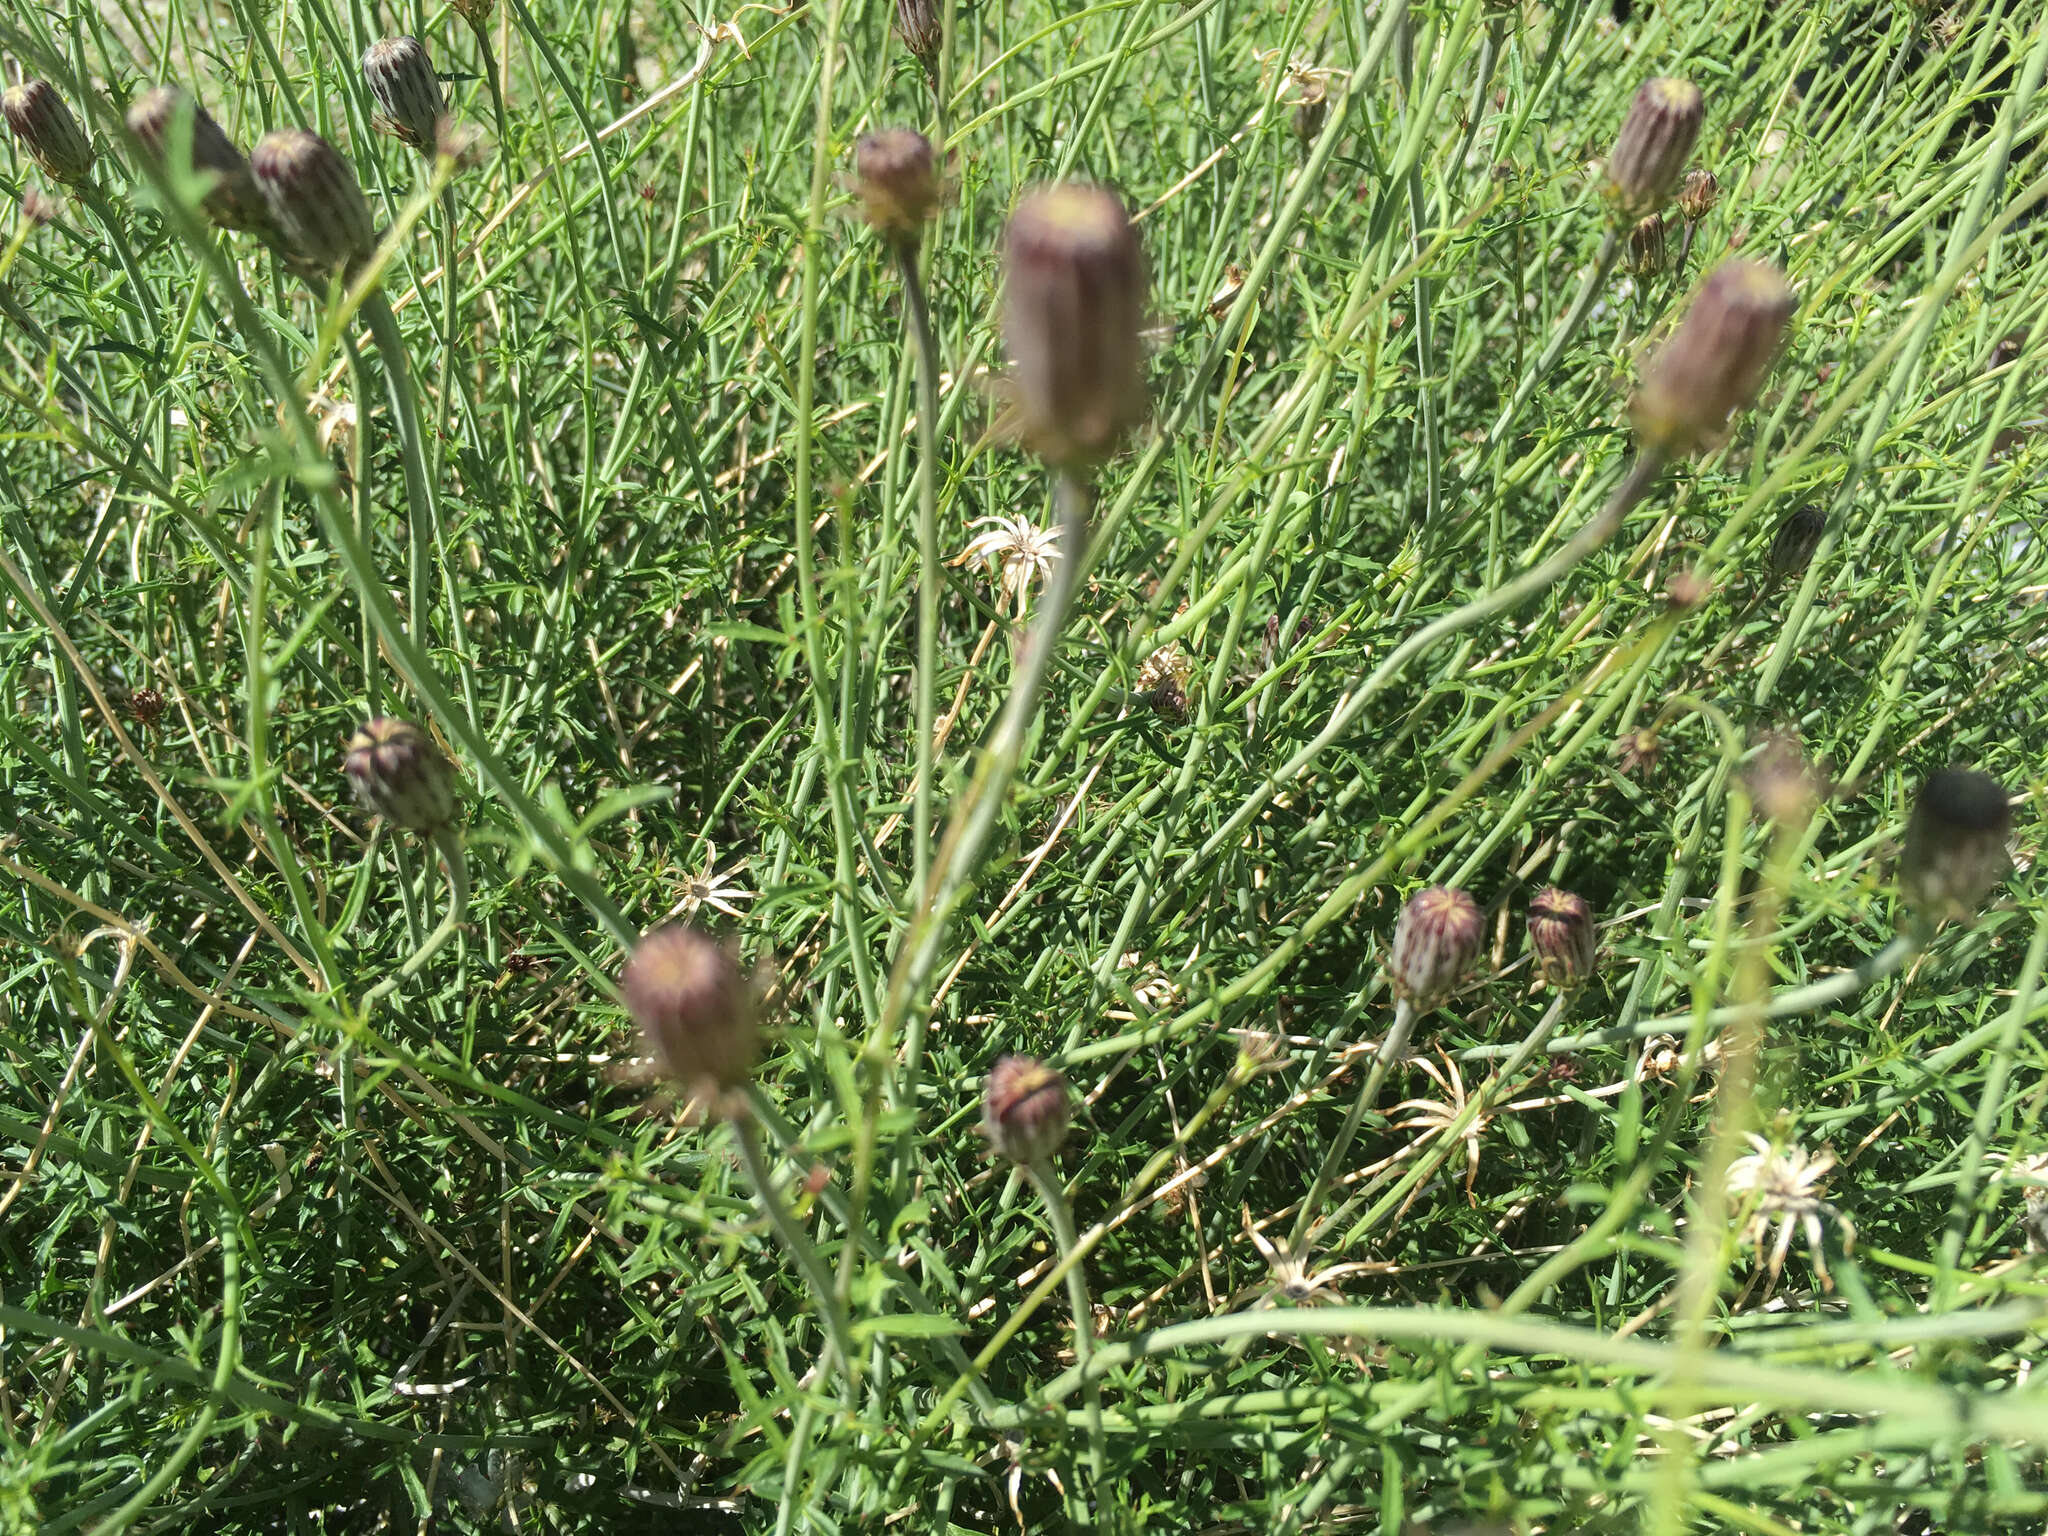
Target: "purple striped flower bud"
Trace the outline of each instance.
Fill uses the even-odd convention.
[[[1628,263],[1630,272],[1638,278],[1649,278],[1663,272],[1667,264],[1667,226],[1663,214],[1651,214],[1636,222],[1630,229],[1628,239]]]
[[[219,228],[261,232],[272,228],[269,212],[256,185],[248,162],[204,107],[177,86],[158,86],[142,92],[132,103],[126,118],[128,127],[147,152],[161,160],[169,150],[174,123],[183,103],[191,103],[190,169],[211,174],[214,181],[201,200],[205,213]]]
[[[1718,202],[1720,193],[1717,179],[1711,171],[1704,168],[1695,168],[1687,172],[1677,195],[1678,210],[1684,219],[1697,223],[1713,210]]]
[[[934,0],[896,0],[894,30],[906,49],[925,69],[928,75],[934,73],[936,61],[943,42],[942,21]]]
[[[1675,332],[1648,364],[1630,410],[1643,443],[1669,456],[1680,456],[1712,446],[1722,438],[1731,414],[1752,404],[1779,351],[1796,299],[1784,275],[1768,264],[1737,259],[1719,265],[1699,289]]]
[[[88,181],[96,155],[82,127],[53,86],[43,79],[30,78],[0,94],[0,111],[28,154],[51,179],[65,186],[79,187]]]
[[[1423,1012],[1439,1004],[1449,995],[1477,957],[1485,934],[1481,909],[1470,894],[1460,889],[1439,886],[1422,889],[1409,899],[1399,916],[1388,961],[1388,970],[1395,996]]]
[[[662,1071],[688,1091],[708,1093],[738,1088],[749,1078],[759,1054],[759,1033],[752,990],[728,949],[701,931],[683,924],[671,924],[644,935],[630,955],[621,977],[621,991],[629,1011]]]
[[[443,94],[427,51],[417,39],[403,35],[374,42],[362,56],[361,65],[365,81],[383,114],[383,125],[396,137],[421,154],[431,156],[436,152],[440,125],[447,112]]]
[[[1004,336],[1012,357],[1022,440],[1052,465],[1070,470],[1089,467],[1106,457],[1126,430],[1143,419],[1146,409],[1141,334],[1147,287],[1144,261],[1135,233],[1118,198],[1101,188],[1068,182],[1028,192],[1013,215],[1007,231]]]
[[[1699,88],[1687,81],[1660,77],[1647,80],[1636,94],[1605,166],[1606,188],[1620,218],[1632,222],[1660,209],[1677,187],[1702,125],[1705,105]]]
[[[300,128],[274,131],[258,142],[251,158],[251,170],[277,227],[297,255],[315,269],[327,271],[366,258],[375,249],[375,233],[370,209],[353,170],[339,152],[321,136]]]
[[[1028,1055],[1004,1055],[987,1078],[984,1097],[983,1130],[996,1153],[1017,1164],[1035,1164],[1053,1155],[1064,1141],[1070,1120],[1071,1109],[1067,1084],[1062,1074]]]
[[[1976,914],[2010,867],[2007,843],[2013,823],[2009,797],[1998,781],[1978,771],[1949,767],[1930,776],[1919,794],[1907,830],[1899,880],[1907,903],[1930,924],[1951,916],[1966,920]]]
[[[360,805],[399,826],[417,831],[434,832],[451,825],[457,812],[453,770],[432,740],[418,726],[396,717],[376,717],[368,721],[348,743],[343,768]]]
[[[1528,932],[1539,970],[1545,979],[1554,986],[1571,988],[1587,980],[1594,974],[1597,948],[1597,926],[1591,905],[1582,897],[1553,886],[1539,892],[1528,910]]]

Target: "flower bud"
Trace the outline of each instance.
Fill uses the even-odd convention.
[[[480,30],[488,19],[494,9],[496,0],[450,0],[453,9],[474,29]]]
[[[1712,211],[1718,202],[1720,193],[1717,179],[1712,172],[1704,168],[1695,168],[1687,172],[1677,195],[1678,212],[1688,221],[1696,223]]]
[[[1470,893],[1451,887],[1430,887],[1417,892],[1405,905],[1398,919],[1388,962],[1388,971],[1396,998],[1410,1003],[1419,1011],[1426,1011],[1445,999],[1477,957],[1485,933],[1481,910]]]
[[[1774,581],[1783,581],[1802,574],[1810,562],[1826,530],[1827,518],[1820,509],[1811,505],[1801,505],[1786,516],[1773,537],[1768,556],[1769,573]]]
[[[433,156],[446,109],[441,88],[426,49],[416,38],[402,35],[373,42],[361,58],[364,80],[383,113],[384,123],[395,137],[422,154]]]
[[[1703,123],[1704,107],[1701,91],[1688,81],[1660,77],[1647,80],[1636,94],[1605,166],[1607,192],[1621,218],[1632,221],[1661,208],[1675,190]]]
[[[1123,432],[1145,416],[1141,328],[1146,296],[1146,270],[1136,235],[1117,197],[1099,188],[1069,182],[1028,192],[1012,217],[1007,234],[1004,335],[1013,360],[1022,440],[1051,464],[1064,469],[1086,468],[1107,456]]]
[[[211,174],[214,182],[201,199],[205,213],[219,228],[260,232],[271,227],[270,217],[246,159],[202,105],[176,86],[157,86],[141,93],[130,106],[126,124],[147,152],[161,160],[168,151],[176,116],[182,105],[190,100],[191,122],[190,169]]]
[[[1596,969],[1597,929],[1593,910],[1585,898],[1553,886],[1540,891],[1528,910],[1528,934],[1538,967],[1545,980],[1557,987],[1574,987],[1590,978]]]
[[[1293,129],[1305,148],[1313,144],[1320,135],[1326,121],[1328,109],[1327,87],[1318,81],[1306,88],[1295,106],[1293,114]]]
[[[30,78],[0,94],[0,110],[25,150],[49,178],[63,185],[77,187],[87,182],[96,157],[83,129],[52,85],[45,80]]]
[[[943,23],[934,0],[896,0],[894,30],[906,49],[925,69],[928,75],[934,72],[936,60],[943,44]]]
[[[621,975],[621,991],[629,1012],[663,1072],[691,1092],[729,1090],[745,1083],[758,1057],[759,1035],[752,990],[729,951],[702,931],[684,924],[670,924],[641,937]]]
[[[1017,1164],[1035,1164],[1053,1155],[1064,1141],[1071,1117],[1068,1087],[1062,1074],[1030,1056],[1005,1054],[988,1075],[984,1097],[983,1130],[996,1153]]]
[[[869,222],[890,245],[917,245],[923,225],[938,203],[939,189],[932,146],[923,134],[904,128],[890,128],[865,136],[858,142],[855,153],[856,187]]]
[[[1966,919],[1974,915],[2011,867],[2006,844],[2012,827],[2011,807],[2005,789],[1991,776],[1971,770],[1951,767],[1931,775],[1921,790],[1908,825],[1899,878],[1906,901],[1930,925],[1950,916]]]
[[[417,831],[434,832],[452,825],[457,807],[452,769],[433,741],[415,724],[393,717],[376,717],[368,721],[348,743],[343,768],[360,805],[399,826]]]
[[[1666,222],[1662,214],[1653,213],[1638,221],[1630,230],[1628,240],[1628,260],[1631,273],[1639,279],[1655,276],[1665,270],[1667,249]]]
[[[371,212],[352,168],[333,146],[316,134],[299,128],[274,131],[258,142],[251,158],[251,170],[276,226],[297,255],[314,268],[325,271],[365,258],[376,248]]]
[[[1719,265],[1699,289],[1676,330],[1647,366],[1630,410],[1644,444],[1674,457],[1704,449],[1720,440],[1731,414],[1752,404],[1777,354],[1796,302],[1791,286],[1777,269],[1767,264],[1737,259]]]

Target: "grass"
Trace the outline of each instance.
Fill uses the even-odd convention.
[[[511,0],[477,29],[444,8],[9,4],[0,49],[63,93],[99,141],[95,192],[17,230],[0,255],[5,845],[0,847],[0,1528],[62,1531],[696,1530],[2020,1532],[2048,1519],[2039,1158],[2048,1148],[2048,917],[2037,866],[2048,699],[2042,465],[2048,32],[2031,4],[1590,4],[952,6],[936,96],[874,2],[708,12]],[[1002,224],[1024,186],[1067,175],[1112,183],[1139,219],[1157,324],[1150,425],[1104,468],[1056,647],[1022,640],[1058,594],[955,559],[991,517],[1057,520],[1052,479],[992,433]],[[207,233],[189,180],[147,172],[118,128],[126,100],[163,78],[188,82],[238,143],[299,123],[340,143],[390,226],[380,281],[313,294],[249,239]],[[1702,275],[1733,251],[1781,264],[1801,296],[1786,354],[1725,446],[1664,468],[1604,542],[1584,534],[1630,475],[1629,384]],[[765,986],[770,1037],[746,1128],[697,1122],[642,1072],[614,980],[635,934],[685,912],[734,942]],[[1598,162],[1644,77],[1696,80],[1720,194],[1679,273],[1602,272]],[[1902,946],[1895,856],[1918,784],[1951,762],[1995,774],[2018,805],[2016,868],[1978,920]],[[425,724],[462,771],[468,895],[454,939],[408,970],[451,894],[435,847],[349,804],[340,748],[366,715]],[[925,394],[898,260],[858,221],[843,182],[857,135],[896,122],[945,136],[957,190],[924,243],[938,373]],[[1489,924],[1471,980],[1375,1071],[1395,1011],[1383,967],[1401,901],[1429,882],[1470,888]],[[355,59],[400,29],[432,49],[457,113],[496,142],[459,175],[377,134]],[[1064,1152],[1028,1175],[991,1159],[978,1132],[983,1077],[1006,1051],[1051,1060],[1079,1101]],[[1533,977],[1523,913],[1545,883],[1583,893],[1602,917],[1598,978],[1560,994]],[[1777,1274],[1749,1136],[1836,1160]],[[1793,737],[1825,789],[1807,815],[1757,775],[1769,733]],[[1767,553],[1781,518],[1808,503],[1829,515],[1810,565],[1774,582]],[[11,139],[0,186],[57,194]],[[1043,705],[1004,707],[1039,665]]]

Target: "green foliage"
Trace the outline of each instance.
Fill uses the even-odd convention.
[[[7,606],[0,646],[0,1521],[9,1531],[1358,1530],[1973,1532],[2038,1529],[2048,1507],[2044,1302],[2048,916],[2036,864],[2048,714],[2042,359],[2048,355],[2048,29],[2030,2],[1557,5],[954,4],[935,95],[878,1],[729,11],[512,0],[475,29],[435,8],[8,4],[0,47],[59,88],[100,145],[96,183],[0,252],[0,494]],[[998,518],[1054,525],[1056,489],[1000,432],[1000,232],[1023,187],[1070,175],[1122,191],[1151,267],[1153,420],[1100,474],[1081,585],[1052,651],[1025,644],[1053,594],[960,554]],[[119,127],[126,101],[163,79],[187,83],[238,144],[301,123],[342,145],[391,239],[381,289],[307,288],[249,236],[205,232],[196,177],[148,171]],[[745,1144],[641,1075],[614,983],[632,934],[690,913],[755,966],[770,1032]],[[1783,266],[1800,295],[1787,351],[1724,447],[1631,479],[1628,385],[1701,276],[1734,251]],[[1720,202],[1650,275],[1612,267],[1596,167],[1642,78],[1699,82]],[[2016,796],[2017,868],[1978,921],[1911,943],[1892,876],[1916,785],[1950,762],[1991,772]],[[926,458],[904,274],[842,186],[857,135],[895,122],[945,141],[955,188],[923,248],[939,368],[935,458]],[[427,726],[464,778],[466,904],[439,848],[348,803],[342,744],[380,712]],[[1489,918],[1479,967],[1380,1079],[1385,952],[1402,899],[1429,882],[1470,888]],[[355,60],[387,30],[426,42],[457,116],[496,140],[466,169],[379,136]],[[1052,1200],[978,1136],[982,1078],[1009,1051],[1057,1064],[1079,1101]],[[1522,923],[1543,884],[1584,894],[1603,921],[1599,977],[1562,997],[1535,982]],[[1795,737],[1823,792],[1810,814],[1757,771],[1768,734]],[[1779,1190],[1743,1135],[1837,1159],[1812,1190]],[[1803,504],[1829,518],[1809,566],[1774,579],[1772,534]],[[0,182],[15,201],[58,194],[10,139]],[[1048,675],[1008,736],[1002,707],[1036,658]],[[938,720],[935,783],[919,790],[919,718]],[[935,666],[920,676],[919,598],[936,604]],[[1077,1363],[1072,1307],[1092,1298],[1093,1358]]]

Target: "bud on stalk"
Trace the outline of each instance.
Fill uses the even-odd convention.
[[[395,717],[376,717],[367,722],[349,742],[342,767],[360,805],[409,830],[431,833],[450,826],[455,818],[456,802],[452,769],[431,739],[416,725]]]
[[[1930,925],[1950,916],[1966,920],[1975,915],[2011,867],[2006,844],[2013,824],[2010,804],[2004,788],[1992,777],[1972,770],[1951,768],[1934,773],[1923,786],[1908,825],[1899,879],[1908,905]]]
[[[1706,279],[1674,333],[1648,365],[1630,410],[1643,442],[1667,456],[1682,456],[1711,446],[1721,439],[1731,414],[1752,404],[1776,357],[1796,301],[1785,276],[1768,264],[1737,259],[1725,262]]]
[[[1464,890],[1447,887],[1430,887],[1417,892],[1405,905],[1398,919],[1388,961],[1388,972],[1397,1000],[1409,1002],[1420,1012],[1436,1006],[1448,996],[1476,958],[1484,936],[1483,917],[1476,901]]]
[[[247,160],[202,105],[177,86],[157,86],[141,93],[130,106],[126,124],[145,149],[160,161],[169,152],[173,126],[181,106],[190,102],[191,120],[189,169],[211,174],[213,182],[202,198],[202,208],[214,224],[226,230],[261,231],[271,228],[271,220]]]
[[[1573,987],[1591,978],[1596,967],[1597,927],[1592,907],[1584,898],[1556,887],[1541,890],[1530,906],[1528,916],[1529,939],[1540,971],[1546,981],[1557,987]]]
[[[1037,1164],[1056,1152],[1065,1139],[1071,1112],[1067,1083],[1061,1074],[1031,1056],[1004,1055],[989,1074],[984,1093],[983,1130],[993,1149],[1007,1160],[1022,1165]]]
[[[1022,439],[1057,469],[1084,469],[1107,457],[1124,431],[1146,415],[1141,331],[1146,295],[1146,272],[1136,235],[1117,197],[1099,188],[1069,182],[1028,192],[1012,217],[1007,231],[1004,335],[1013,360]]]
[[[1694,168],[1687,173],[1677,195],[1678,210],[1686,221],[1696,223],[1712,211],[1719,201],[1718,181],[1712,172],[1704,168]]]
[[[1607,161],[1605,171],[1607,193],[1622,220],[1633,221],[1661,208],[1676,188],[1703,123],[1704,108],[1702,92],[1688,81],[1660,77],[1647,80],[1637,93]]]
[[[935,77],[937,59],[943,43],[943,25],[934,0],[896,0],[894,30],[906,49],[923,67],[928,77]]]
[[[445,101],[428,53],[417,39],[403,34],[373,43],[362,56],[361,65],[365,82],[381,110],[388,130],[411,148],[427,157],[435,154],[441,123],[446,114]]]
[[[1809,564],[1826,530],[1826,516],[1820,509],[1811,505],[1802,505],[1786,516],[1774,535],[1768,555],[1768,566],[1771,579],[1783,581],[1803,573]]]
[[[674,923],[647,934],[637,943],[621,975],[621,992],[649,1050],[667,1076],[691,1092],[716,1093],[745,1084],[758,1056],[759,1034],[751,989],[728,950],[699,929]]]
[[[1667,227],[1663,214],[1651,214],[1638,221],[1629,232],[1628,257],[1630,272],[1639,279],[1652,277],[1665,270],[1667,251]]]
[[[932,145],[925,136],[911,129],[890,128],[865,136],[857,143],[855,153],[855,186],[870,225],[892,246],[915,248],[921,239],[922,227],[938,204],[939,190]]]
[[[0,94],[0,111],[28,154],[53,182],[76,188],[87,184],[96,155],[85,133],[54,87],[45,80],[30,78]]]
[[[251,157],[251,171],[274,221],[297,257],[324,272],[364,259],[375,250],[375,232],[369,207],[353,170],[336,149],[319,135],[298,128],[271,132],[258,142]]]

